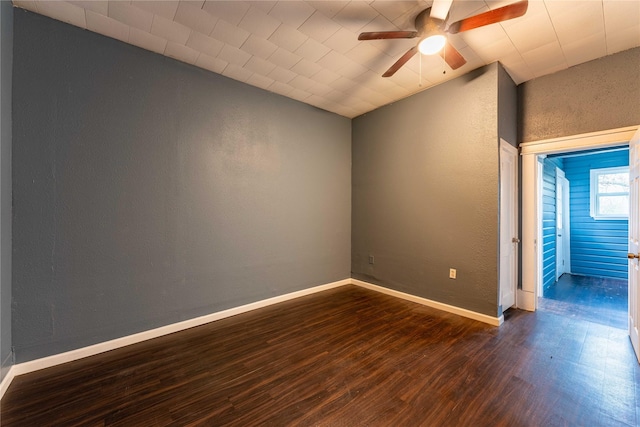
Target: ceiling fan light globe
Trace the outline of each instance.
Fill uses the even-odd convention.
[[[422,54],[426,55],[430,55],[435,54],[442,50],[445,44],[446,40],[445,36],[440,34],[435,34],[437,35],[432,35],[425,38],[418,44],[418,49]]]

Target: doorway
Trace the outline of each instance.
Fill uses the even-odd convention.
[[[638,286],[640,274],[636,259],[640,258],[640,243],[640,233],[636,232],[640,218],[639,212],[640,187],[640,125],[622,128],[520,144],[522,160],[522,287],[518,291],[518,307],[532,311],[536,310],[538,303],[538,284],[540,277],[538,266],[543,243],[540,239],[538,189],[539,160],[550,154],[581,151],[586,149],[607,148],[629,143],[633,164],[631,177],[630,206],[631,219],[629,230],[629,260],[628,264],[629,278],[628,296],[629,300],[629,334],[638,358],[640,358],[638,339],[640,327],[638,320],[640,311]]]
[[[543,207],[539,226],[542,231],[543,255],[539,268],[541,278],[538,291],[538,308],[555,313],[591,321],[626,330],[628,264],[627,260],[629,193],[629,156],[628,143],[623,146],[552,154],[542,159],[541,187],[539,202]]]

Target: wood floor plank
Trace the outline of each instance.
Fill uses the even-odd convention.
[[[446,426],[637,425],[640,399],[640,371],[625,332],[603,322],[596,323],[546,312],[508,311],[504,325],[498,328],[354,286],[347,286],[293,300],[117,350],[15,378],[4,397],[0,411],[1,426],[264,426]]]

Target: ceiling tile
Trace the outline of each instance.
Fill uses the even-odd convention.
[[[245,82],[251,77],[253,73],[235,64],[229,63],[222,72],[223,75],[238,81]]]
[[[227,62],[221,59],[212,57],[205,54],[200,54],[195,64],[196,66],[212,71],[216,73],[221,74],[228,64]]]
[[[254,56],[249,59],[249,61],[245,64],[245,68],[258,74],[265,76],[269,74],[277,65],[258,57]]]
[[[547,2],[550,17],[555,29],[558,39],[562,45],[578,41],[581,38],[604,32],[604,21],[602,4],[598,2],[567,2],[573,4],[569,7],[559,7],[559,4],[564,2]]]
[[[349,79],[343,76],[340,77],[340,78],[332,83],[331,87],[338,90],[345,92],[350,92],[353,87],[357,84],[354,80]]]
[[[377,16],[360,30],[359,32],[369,32],[382,31],[405,30],[415,30],[413,22],[410,27],[399,28],[390,21],[383,16]]]
[[[420,77],[417,73],[412,70],[408,68],[403,67],[390,78],[393,82],[406,89],[410,91],[414,92],[419,89]],[[424,79],[422,84],[425,84]]]
[[[108,15],[108,1],[106,0],[103,1],[99,0],[84,0],[80,1],[69,1],[69,3],[75,5],[102,15]]]
[[[389,57],[385,55],[371,43],[358,43],[355,47],[345,54],[346,57],[365,66],[369,67],[369,64],[381,59],[383,59],[385,62],[389,60]]]
[[[509,21],[509,26],[505,22],[502,26],[511,41],[518,51],[522,52],[534,49],[552,42],[556,39],[556,32],[546,11],[530,16],[527,11],[527,19],[514,19]],[[473,38],[473,33],[469,35]]]
[[[522,56],[525,62],[529,65],[534,76],[538,77],[568,67],[559,43],[556,41],[530,51],[522,53]]]
[[[275,6],[278,2],[279,1],[271,0],[256,0],[252,1],[246,1],[246,3],[253,7],[257,8],[261,10],[265,13],[269,13]]]
[[[195,64],[200,52],[178,43],[168,42],[164,54],[167,56],[189,64]]]
[[[415,10],[416,2],[414,1],[397,1],[379,0],[371,2],[371,6],[387,19],[390,23],[401,16],[411,12]]]
[[[224,45],[224,43],[218,40],[209,37],[196,31],[192,31],[186,44],[189,47],[200,52],[208,55],[214,57],[218,55],[222,49]]]
[[[260,9],[251,6],[242,19],[238,26],[258,36],[266,39],[271,36],[281,23],[278,19],[273,18]]]
[[[597,34],[590,37],[584,38],[572,43],[562,45],[562,47],[567,63],[569,67],[589,61],[607,55],[607,50],[606,41],[603,34]]]
[[[318,61],[317,64],[323,67],[337,72],[343,68],[350,65],[353,61],[346,56],[338,52],[334,51],[330,51],[330,52]]]
[[[640,25],[634,27],[630,27],[617,31],[607,32],[606,38],[607,48],[607,54],[611,54],[632,48],[640,45]]]
[[[285,24],[281,24],[269,38],[270,41],[279,46],[291,52],[295,52],[308,38],[308,36]]]
[[[218,55],[218,58],[230,63],[241,67],[245,65],[251,57],[251,55],[233,46],[225,44]]]
[[[335,81],[342,76],[330,70],[326,69],[322,69],[317,73],[313,75],[314,81],[328,85]]]
[[[284,96],[286,96],[294,90],[294,88],[287,84],[282,82],[276,81],[275,81],[269,86],[268,90]]]
[[[318,60],[328,53],[330,50],[329,48],[314,40],[310,38],[305,41],[294,53],[295,53],[314,62]]]
[[[605,0],[603,3],[605,27],[606,31],[612,31],[624,29],[640,25],[640,1],[635,0],[631,1]]]
[[[153,14],[138,8],[134,7],[127,3],[115,1],[110,1],[108,5],[108,16],[129,26],[134,27],[149,33],[151,29],[153,21]]]
[[[378,12],[369,5],[368,3],[360,1],[352,1],[337,13],[332,19],[344,28],[355,33],[359,32],[362,28],[378,16]]]
[[[365,85],[373,90],[377,90],[382,84],[387,82],[391,82],[389,79],[380,77],[380,73],[376,73],[370,70],[368,70],[363,73],[353,78],[353,80],[360,84]]]
[[[185,45],[192,30],[183,25],[158,15],[154,15],[150,33],[173,42]]]
[[[297,28],[305,22],[315,11],[315,9],[306,3],[297,1],[280,1],[270,10],[269,15],[278,20],[294,28]]]
[[[241,1],[230,1],[206,0],[202,9],[218,18],[223,19],[227,22],[233,25],[238,25],[244,15],[249,8],[249,5]]]
[[[316,83],[312,80],[308,78],[301,75],[298,75],[288,83],[295,88],[306,91],[309,88],[315,84]]]
[[[252,34],[249,37],[241,47],[241,49],[250,54],[264,59],[268,59],[278,48],[277,45],[265,39],[259,37]]]
[[[350,60],[347,65],[338,70],[338,73],[347,78],[353,79],[360,75],[369,71],[366,67],[362,66],[362,65]]]
[[[176,0],[141,0],[135,0],[130,3],[134,6],[147,11],[156,15],[159,15],[167,19],[172,20],[174,19],[179,2]]]
[[[334,21],[319,12],[316,12],[311,16],[297,29],[318,42],[323,42],[330,37],[340,29],[340,26]]]
[[[290,69],[297,74],[308,77],[310,78],[321,70],[322,70],[322,67],[316,63],[310,61],[306,59],[302,59]]]
[[[253,74],[247,81],[247,83],[260,88],[267,90],[274,82],[274,80],[263,75],[255,74]]]
[[[161,54],[164,53],[167,42],[166,40],[134,27],[130,27],[129,34],[129,43],[147,50]]]
[[[182,1],[180,2],[176,12],[174,20],[179,23],[188,27],[189,27],[198,32],[206,35],[210,35],[218,19],[197,6],[197,3]]]
[[[514,46],[509,38],[503,37],[504,38],[499,38],[492,42],[480,44],[477,46],[470,46],[471,49],[482,59],[484,63],[491,63],[499,60],[504,56],[512,55],[519,52]],[[551,38],[551,42],[555,41]]]
[[[34,0],[13,0],[12,4],[16,7],[17,7],[37,13],[39,13],[37,7],[36,1]]]
[[[317,82],[314,82],[314,85],[313,85],[307,90],[311,93],[318,96],[322,96],[327,93],[331,91],[332,89],[331,87],[325,84]]]
[[[275,67],[267,76],[277,81],[284,83],[288,83],[296,77],[296,73],[295,73],[290,70],[285,69],[281,67]]]
[[[296,64],[302,59],[302,57],[293,53],[292,53],[285,49],[279,47],[268,59],[271,62],[283,68],[288,69],[292,68]]]
[[[293,99],[301,101],[303,101],[310,97],[311,95],[310,93],[300,89],[295,88],[292,92],[290,92],[288,96]]]
[[[86,10],[86,15],[87,29],[107,36],[124,42],[129,42],[129,26],[106,16],[99,13],[96,13],[91,10]]]
[[[528,65],[522,60],[521,62],[509,64],[503,64],[507,72],[515,83],[518,85],[523,82],[530,80],[534,77],[530,70]]]
[[[353,48],[360,43],[357,39],[358,35],[348,30],[341,28],[324,42],[324,45],[328,47],[333,50],[343,54],[347,52]]]
[[[243,43],[247,40],[250,34],[249,32],[234,25],[223,19],[219,19],[216,24],[210,36],[235,47],[241,47]]]
[[[327,17],[331,18],[339,12],[343,8],[349,3],[349,1],[337,0],[325,1],[321,0],[319,1],[308,1],[309,4]]]
[[[82,28],[86,28],[85,12],[83,8],[77,6],[66,2],[56,1],[58,2],[50,1],[38,1],[36,4],[38,12],[50,17]]]

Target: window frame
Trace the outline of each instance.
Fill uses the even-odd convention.
[[[595,220],[628,220],[628,212],[624,215],[620,215],[616,214],[614,215],[600,214],[598,210],[599,206],[599,196],[603,195],[612,196],[618,196],[625,195],[629,198],[629,192],[609,193],[598,193],[598,176],[604,174],[629,173],[629,166],[620,166],[618,167],[600,168],[590,169],[590,216]]]

